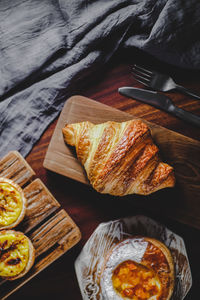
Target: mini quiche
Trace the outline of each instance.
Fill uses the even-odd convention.
[[[101,286],[103,297],[103,299],[116,300],[126,299],[139,300],[169,300],[172,296],[174,285],[174,266],[172,257],[167,247],[159,241],[151,238],[143,237],[136,237],[127,239],[116,245],[111,249],[106,258],[101,277]]]
[[[19,224],[23,219],[25,214],[26,209],[27,201],[24,195],[23,191],[20,186],[11,180],[6,178],[0,177],[0,230],[13,228]]]
[[[35,251],[30,239],[21,232],[19,232],[12,230],[2,230],[0,233],[0,276],[5,279],[10,280],[14,280],[19,278],[25,275],[29,271],[33,264],[35,259]]]

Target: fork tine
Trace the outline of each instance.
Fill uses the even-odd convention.
[[[140,80],[137,79],[138,82],[148,87],[149,87],[149,85],[145,83]]]
[[[137,78],[136,78],[133,76],[136,81],[148,87],[149,87],[149,84]]]
[[[137,74],[132,72],[133,77],[139,82],[147,86],[149,86],[150,80],[147,79]]]
[[[134,65],[135,69],[139,69],[137,70],[144,72],[148,75],[152,75],[153,73],[153,72],[149,70],[144,68],[144,67],[139,66],[135,64]]]
[[[132,72],[134,72],[136,74],[141,76],[145,79],[149,80],[150,81],[152,76],[143,72],[143,71],[138,70],[133,67]]]

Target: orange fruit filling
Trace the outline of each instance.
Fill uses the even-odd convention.
[[[113,272],[112,279],[113,286],[117,293],[123,298],[127,298],[135,300],[146,300],[153,296],[159,297],[161,293],[161,283],[157,275],[153,270],[148,267],[135,262],[130,260],[127,260],[118,265]],[[155,298],[158,299],[160,298]]]

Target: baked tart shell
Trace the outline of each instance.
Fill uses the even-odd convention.
[[[28,261],[24,269],[18,274],[14,276],[0,276],[3,278],[11,281],[19,278],[22,277],[30,270],[34,263],[35,259],[35,250],[33,245],[30,239],[25,235],[21,232],[12,230],[3,230],[1,231],[0,232],[0,236],[3,235],[7,235],[11,234],[15,236],[16,237],[21,237],[25,238],[28,242]]]
[[[12,223],[8,225],[0,225],[0,230],[7,229],[11,229],[17,226],[23,219],[25,215],[26,211],[27,204],[27,200],[22,189],[18,184],[11,180],[6,178],[0,177],[0,184],[3,183],[11,185],[19,194],[20,196],[22,208],[20,213],[16,220]]]
[[[129,264],[133,263],[133,265],[139,266],[139,270],[141,270],[140,267],[148,270],[147,268],[153,272],[158,279],[161,286],[157,295],[155,299],[158,300],[168,300],[171,298],[174,288],[174,264],[172,256],[168,248],[161,242],[155,239],[147,237],[135,237],[131,238],[128,238],[113,246],[106,255],[101,274],[101,283],[102,293],[105,299],[113,300],[126,299],[134,299],[130,297],[125,297],[121,288],[123,285],[129,283],[124,281],[118,286],[122,294],[115,289],[113,280],[114,274],[120,274],[117,272],[123,272],[125,267]],[[140,279],[139,284],[143,285],[141,284],[141,276]],[[118,277],[120,278],[116,280],[118,281],[122,278]],[[150,299],[148,298],[141,298],[144,299]],[[122,269],[119,268],[122,266]]]

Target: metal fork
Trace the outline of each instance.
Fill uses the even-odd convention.
[[[176,89],[180,91],[198,99],[200,99],[200,96],[185,88],[175,83],[173,79],[169,76],[158,72],[156,71],[152,71],[146,68],[139,66],[135,64],[132,69],[132,73],[135,79],[139,82],[155,90],[160,91],[166,92],[171,90]]]

